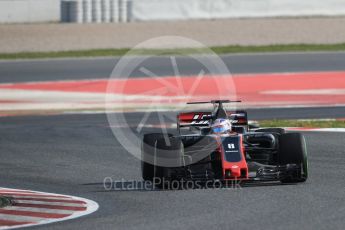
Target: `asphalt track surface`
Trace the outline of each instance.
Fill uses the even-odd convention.
[[[248,186],[238,189],[202,189],[169,191],[141,189],[140,161],[125,151],[112,134],[104,114],[92,115],[70,115],[31,117],[0,117],[1,186],[75,195],[91,199],[99,203],[100,209],[95,213],[85,217],[60,223],[46,225],[32,229],[230,229],[329,229],[343,229],[345,222],[343,216],[345,204],[344,194],[345,156],[344,145],[345,133],[305,133],[309,150],[310,178],[306,183],[294,185],[275,184]],[[103,186],[104,177],[111,177],[113,181],[129,180],[138,183],[129,190],[122,191],[116,190],[106,191]],[[116,183],[117,189],[122,184]],[[155,131],[147,129],[143,132]]]
[[[140,161],[126,151],[113,135],[104,114],[77,115],[5,117],[0,118],[0,161],[1,186],[73,195],[87,198],[96,201],[101,206],[97,212],[85,217],[64,222],[35,227],[31,229],[278,229],[343,229],[345,206],[344,190],[345,178],[345,152],[344,147],[345,133],[323,133],[305,132],[309,152],[310,178],[306,183],[294,185],[271,184],[247,186],[237,189],[202,189],[169,191],[141,189]],[[113,60],[107,59],[85,59],[77,60],[7,62],[0,63],[1,82],[11,82],[77,79],[104,77],[106,73],[110,74]],[[334,54],[262,55],[243,55],[226,57],[238,63],[236,72],[280,72],[344,70],[345,53]],[[344,113],[344,108],[318,108],[249,110],[249,119],[292,118],[316,118],[341,117]],[[110,177],[114,181],[134,181],[137,185],[128,190],[105,190],[103,182],[105,177]],[[140,113],[128,114],[128,124],[138,124],[144,115]],[[145,128],[143,132],[160,131]],[[268,63],[268,59],[277,64]],[[122,183],[115,183],[118,188]],[[153,118],[148,123],[157,120]]]
[[[37,60],[13,61],[0,61],[0,83],[36,81],[69,80],[88,79],[107,78],[110,76],[113,69],[119,60],[119,58],[81,58],[83,59]],[[345,70],[345,52],[335,52],[331,53],[323,52],[318,52],[314,53],[285,53],[257,54],[241,54],[220,56],[228,68],[230,72],[234,74],[245,73],[268,73],[291,72],[335,71],[340,71]],[[141,66],[153,71],[158,76],[170,76],[174,74],[169,57],[152,57],[144,60]],[[203,66],[196,60],[192,58],[182,57],[177,57],[176,60],[181,75],[197,75]],[[144,76],[140,71],[135,71],[131,73],[131,77]]]

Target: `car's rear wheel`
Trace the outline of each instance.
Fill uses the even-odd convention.
[[[183,144],[180,138],[176,138],[172,137],[173,138],[166,139],[162,138],[157,140],[156,147],[154,163],[154,180],[155,186],[162,188],[164,184],[168,184],[172,182],[176,179],[174,172],[183,165]]]
[[[296,177],[283,179],[281,182],[286,183],[292,183],[303,182],[307,180],[308,176],[308,168],[307,151],[305,139],[303,135],[299,133],[287,133],[279,136],[279,148],[278,161],[280,165],[292,164],[301,165],[301,171]]]
[[[170,137],[173,135],[171,134],[155,133],[151,133],[149,134],[145,134],[143,138],[141,152],[141,162],[142,178],[145,180],[152,181],[154,176],[154,168],[153,164],[149,163],[154,161],[154,156],[156,141],[165,137]]]

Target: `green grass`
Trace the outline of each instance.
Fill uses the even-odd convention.
[[[229,46],[223,46],[211,47],[210,49],[217,54],[244,53],[248,53],[281,52],[293,52],[304,51],[308,52],[319,51],[345,51],[345,42],[340,44],[317,44],[313,45],[309,44],[280,45],[254,46],[239,46],[235,45]],[[131,49],[127,48],[121,49],[102,49],[88,50],[72,51],[50,52],[32,52],[10,53],[0,53],[0,59],[20,59],[55,58],[78,57],[92,57],[115,56],[122,56],[126,54]],[[141,49],[131,52],[131,55],[176,55],[193,54],[208,53],[207,49],[200,49],[186,48],[184,49]]]
[[[323,44],[299,44],[283,45],[279,45],[257,46],[233,46],[213,47],[211,48],[214,52],[218,54],[233,53],[246,53],[251,52],[255,53],[274,52],[296,52],[301,51],[305,52],[320,51],[344,51],[345,49],[345,43],[340,43],[342,44],[329,44],[331,45]]]
[[[345,128],[345,120],[262,120],[264,121],[259,121],[260,127],[296,127],[315,128]]]

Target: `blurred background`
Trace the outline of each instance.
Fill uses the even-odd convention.
[[[295,0],[177,0],[173,1],[165,0],[25,0],[0,0],[0,53],[9,53],[47,51],[79,50],[117,48],[130,48],[137,44],[150,38],[165,35],[176,35],[188,37],[199,41],[208,46],[247,45],[317,44],[338,44],[344,42],[345,32],[344,26],[345,4],[343,0],[318,1],[308,0],[299,1]]]

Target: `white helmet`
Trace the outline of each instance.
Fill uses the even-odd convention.
[[[232,127],[231,122],[227,119],[216,119],[211,126],[212,132],[216,134],[221,134],[225,133],[230,132]]]

